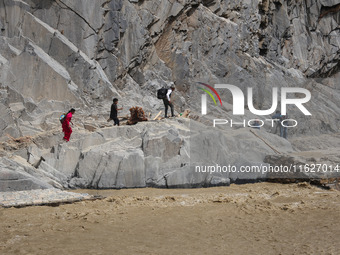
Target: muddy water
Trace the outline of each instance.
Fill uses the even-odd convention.
[[[323,190],[307,184],[292,184],[288,185],[265,183],[234,185],[227,187],[183,190],[147,189],[114,190],[96,191],[81,190],[76,192],[86,192],[107,197],[101,200],[88,201],[54,207],[43,206],[20,208],[0,209],[0,254],[340,254],[340,192],[335,190]]]

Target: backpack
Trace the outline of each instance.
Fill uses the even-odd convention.
[[[168,91],[168,89],[167,89],[163,87],[164,88],[159,89],[157,92],[157,98],[160,99],[165,99],[166,97],[166,95]]]
[[[59,119],[62,125],[66,117],[66,113],[65,113],[63,114],[59,117]]]

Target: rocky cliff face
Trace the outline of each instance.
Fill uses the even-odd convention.
[[[177,89],[173,99],[178,113],[190,108],[193,116],[200,115],[196,82],[235,84],[245,92],[247,87],[254,87],[254,106],[258,109],[268,109],[271,105],[272,87],[304,87],[312,93],[312,100],[305,105],[313,115],[307,118],[296,107],[289,108],[289,115],[299,122],[299,127],[289,130],[289,142],[271,134],[269,125],[262,128],[260,135],[282,154],[289,153],[310,159],[314,155],[324,155],[322,162],[338,163],[337,150],[339,143],[340,86],[338,81],[340,40],[340,6],[338,1],[314,0],[264,0],[260,1],[236,0],[162,0],[158,1],[138,0],[93,1],[87,0],[2,0],[0,4],[0,138],[2,146],[0,181],[9,185],[11,180],[28,179],[27,174],[33,176],[31,188],[43,180],[45,186],[104,188],[157,186],[168,187],[224,184],[239,178],[253,179],[259,176],[244,176],[225,174],[205,175],[193,173],[192,164],[222,162],[226,164],[253,165],[264,163],[265,157],[273,153],[272,149],[246,128],[211,131],[211,117],[232,118],[231,94],[221,91],[223,107],[209,105],[209,115],[190,121],[183,119],[143,124],[132,127],[110,128],[106,122],[112,98],[117,96],[124,108],[122,116],[127,114],[130,107],[137,105],[154,115],[163,109],[162,102],[155,97],[156,90],[173,82]],[[61,145],[60,114],[72,107],[76,107],[75,132],[70,143]],[[29,142],[23,146],[14,143],[8,136],[16,138],[30,136]],[[12,164],[24,177],[8,175]],[[247,119],[255,118],[245,105]]]

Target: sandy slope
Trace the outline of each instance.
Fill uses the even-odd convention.
[[[324,190],[305,184],[293,184],[289,185],[261,183],[217,188],[184,190],[141,189],[123,190],[89,191],[95,194],[106,196],[105,200],[89,201],[55,207],[30,207],[18,209],[0,209],[0,254],[340,254],[340,192],[335,190]]]

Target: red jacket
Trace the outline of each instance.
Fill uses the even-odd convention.
[[[62,125],[65,127],[70,127],[70,123],[72,118],[72,114],[70,111],[66,116],[64,120]]]

